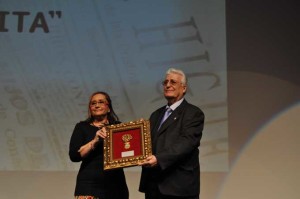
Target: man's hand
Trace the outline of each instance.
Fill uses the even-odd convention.
[[[157,158],[153,155],[152,155],[148,157],[144,160],[137,165],[148,167],[153,167],[157,165]]]

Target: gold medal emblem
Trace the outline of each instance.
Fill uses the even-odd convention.
[[[124,147],[125,149],[129,149],[131,147],[130,142],[131,138],[132,140],[132,135],[128,134],[124,134],[122,137],[122,139],[124,143]]]

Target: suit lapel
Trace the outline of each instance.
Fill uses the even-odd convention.
[[[161,126],[158,132],[157,131],[157,136],[158,136],[164,132],[165,132],[166,129],[171,125],[178,120],[186,104],[186,103],[185,99],[171,114],[165,121]]]
[[[156,122],[151,127],[152,147],[153,153],[156,153],[156,142],[158,135],[158,130],[157,130],[164,115],[165,110],[165,106],[163,107],[159,110],[158,109],[158,113],[155,119],[154,117],[153,120],[154,121]]]
[[[157,118],[153,120],[156,122],[153,126],[152,128],[151,126],[151,133],[154,140],[157,136],[157,130],[160,124],[160,122],[162,119],[164,115],[165,110],[165,106],[163,107],[159,110],[159,112]]]

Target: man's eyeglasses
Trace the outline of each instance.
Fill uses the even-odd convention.
[[[96,102],[98,101],[92,101],[90,104],[91,107],[95,107],[99,104],[101,106],[107,105],[108,103],[104,100],[99,100],[101,101]]]
[[[163,86],[167,86],[168,84],[168,83],[172,86],[173,86],[179,83],[179,82],[176,81],[171,79],[172,80],[164,80],[162,83]]]

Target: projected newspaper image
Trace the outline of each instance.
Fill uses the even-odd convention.
[[[109,92],[113,102],[115,111],[123,122],[149,117],[151,112],[167,103],[163,97],[161,84],[165,71],[170,67],[179,68],[186,72],[189,83],[186,99],[201,108],[207,117],[200,148],[201,167],[203,171],[227,171],[228,167],[227,92],[225,16],[225,3],[217,1],[155,1],[143,2],[135,0],[121,1],[30,1],[33,3],[22,3],[12,0],[0,4],[0,72],[0,124],[1,128],[0,135],[0,170],[39,170],[43,171],[62,170],[77,170],[70,161],[68,155],[69,140],[75,124],[87,118],[88,98],[91,93],[99,90]]]

